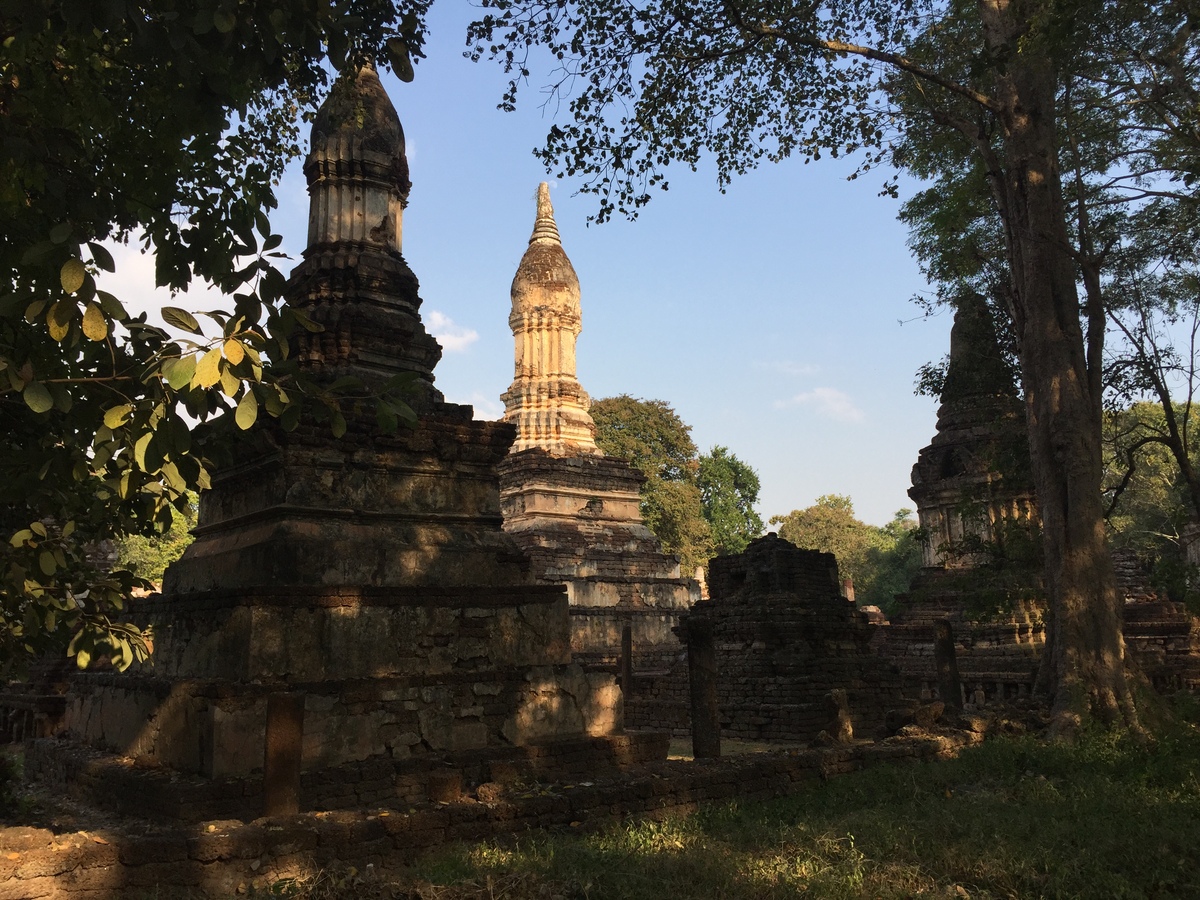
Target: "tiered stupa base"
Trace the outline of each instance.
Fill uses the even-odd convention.
[[[1014,599],[1005,611],[987,615],[981,610],[972,610],[971,596],[978,595],[978,570],[925,569],[915,578],[908,594],[898,598],[903,605],[902,612],[892,617],[891,623],[880,627],[872,642],[873,650],[899,668],[906,693],[924,700],[940,698],[934,651],[936,626],[940,621],[949,620],[955,640],[956,660],[963,689],[962,702],[978,704],[993,700],[1009,700],[1028,696],[1033,689],[1045,640],[1044,606],[1038,599]]]
[[[698,583],[680,575],[678,558],[662,553],[659,544],[640,518],[638,489],[644,477],[623,460],[595,455],[553,456],[537,448],[509,455],[499,466],[505,529],[526,554],[539,583],[566,585],[571,617],[571,648],[577,660],[589,666],[613,666],[620,660],[623,628],[631,628],[634,669],[641,671],[665,670],[679,658],[681,650],[673,631],[681,616],[698,598]]]

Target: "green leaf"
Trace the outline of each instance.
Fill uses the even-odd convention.
[[[76,663],[79,669],[86,669],[90,663],[91,659],[91,651],[80,649],[75,654]]]
[[[154,436],[153,432],[146,432],[136,442],[134,448],[134,456],[137,466],[144,471],[146,471],[145,457],[147,448]]]
[[[53,554],[48,550],[42,550],[38,556],[38,562],[39,568],[44,575],[49,576],[54,575],[58,567]]]
[[[331,431],[334,437],[339,439],[344,436],[347,430],[347,423],[345,418],[340,411],[334,411],[331,423]]]
[[[188,311],[177,307],[165,306],[160,310],[164,321],[171,325],[194,334],[203,336],[203,332],[196,318]]]
[[[52,395],[45,385],[37,381],[33,381],[27,384],[23,392],[23,397],[26,404],[32,411],[39,414],[47,412],[53,408],[54,403]]]
[[[247,390],[236,408],[235,421],[238,427],[243,430],[249,429],[256,420],[258,412],[258,403],[253,391]]]
[[[289,308],[288,311],[304,329],[312,333],[319,333],[325,330],[324,326],[311,319],[306,313],[294,308]]]
[[[179,358],[165,360],[162,365],[162,374],[172,389],[180,390],[189,385],[194,377],[197,362],[195,355],[190,355]]]
[[[213,23],[218,32],[224,34],[228,34],[236,27],[237,21],[236,17],[232,11],[225,9],[218,9],[213,12]]]
[[[285,408],[280,416],[280,423],[285,432],[291,432],[298,426],[301,415],[301,408],[298,403],[294,403]]]
[[[123,404],[109,408],[105,413],[103,421],[105,426],[111,429],[116,428],[124,424],[132,410],[132,405],[128,404]]]
[[[219,348],[215,348],[206,352],[197,365],[192,383],[197,386],[207,389],[216,384],[221,378],[220,364],[221,360],[221,352]]]
[[[31,540],[33,536],[32,530],[28,529],[22,529],[13,534],[10,540],[10,545],[15,548],[23,546],[26,542]]]
[[[62,244],[70,237],[72,230],[72,226],[68,223],[63,222],[50,230],[49,235],[50,241],[56,244]]]
[[[36,265],[44,261],[56,248],[56,244],[49,240],[45,240],[37,243],[28,248],[21,258],[21,264],[24,266]]]
[[[85,307],[82,323],[82,331],[89,340],[96,341],[102,341],[107,337],[109,326],[100,306],[94,302],[88,302]]]
[[[231,367],[225,367],[221,373],[220,378],[221,389],[225,395],[231,398],[235,396],[241,384],[241,380],[233,373]]]
[[[69,331],[71,322],[78,310],[76,303],[65,299],[57,302],[49,309],[46,320],[49,333],[53,340],[60,342],[65,339]]]
[[[395,413],[385,401],[380,400],[376,404],[376,418],[379,429],[385,434],[391,434],[395,433],[398,427],[398,419]]]
[[[163,465],[161,470],[163,478],[172,489],[181,494],[188,489],[188,485],[174,462],[168,462]]]
[[[29,304],[25,311],[24,316],[26,321],[31,324],[35,321],[48,304],[48,300],[42,299]]]
[[[82,261],[76,258],[70,258],[60,268],[60,281],[63,289],[67,294],[72,294],[79,290],[83,285],[87,274],[86,269]]]
[[[393,70],[399,80],[406,83],[410,83],[414,80],[415,74],[408,45],[402,38],[394,37],[387,40],[386,47]]]
[[[222,348],[225,358],[233,365],[238,365],[244,358],[246,354],[245,349],[241,342],[233,338],[229,338],[224,343]]]
[[[87,245],[94,261],[98,267],[105,271],[111,272],[115,272],[115,262],[110,252],[102,245],[96,242],[88,241]]]
[[[116,320],[122,321],[128,318],[128,313],[118,299],[113,294],[103,291],[98,290],[96,293],[102,308],[107,315]]]

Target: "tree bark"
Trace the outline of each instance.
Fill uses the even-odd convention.
[[[1047,649],[1053,681],[1053,714],[1059,730],[1072,731],[1090,717],[1137,726],[1136,713],[1125,674],[1122,610],[1106,542],[1102,512],[1099,404],[1088,368],[1058,160],[1055,106],[1056,74],[1048,54],[1036,38],[1029,40],[1029,25],[1043,4],[1034,0],[979,0],[984,32],[993,49],[1007,54],[1006,66],[997,79],[994,101],[1002,129],[1003,178],[999,180],[1008,245],[1021,369],[1027,407],[1032,467],[1041,510],[1052,629]]]

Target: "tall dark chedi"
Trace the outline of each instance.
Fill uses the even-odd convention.
[[[891,627],[879,631],[875,645],[898,663],[911,691],[933,692],[937,683],[932,651],[936,622],[950,619],[959,647],[959,666],[968,700],[1020,695],[1031,688],[1044,638],[1039,560],[1036,550],[1038,511],[1030,474],[1023,402],[1017,392],[1011,370],[1003,360],[989,310],[978,296],[957,308],[951,336],[950,359],[939,408],[936,434],[914,464],[909,495],[915,502],[924,536],[923,567],[911,586]]]
[[[605,456],[594,443],[595,426],[588,412],[590,401],[576,377],[576,340],[581,331],[580,283],[561,243],[546,182],[539,186],[534,228],[512,283],[509,323],[514,335],[514,380],[504,395],[505,421],[517,426],[517,437],[510,455],[499,467],[504,528],[529,555],[536,579],[545,584],[566,584],[571,605],[572,649],[582,661],[606,665],[615,662],[620,654],[623,627],[631,628],[633,655],[642,671],[663,669],[680,653],[672,630],[681,614],[698,598],[698,583],[681,575],[678,558],[665,553],[641,518],[639,490],[645,477],[625,460]]]
[[[303,425],[291,434],[265,426],[203,496],[196,541],[166,575],[164,593],[145,604],[141,614],[156,632],[151,664],[119,676],[85,673],[73,686],[60,733],[73,742],[209,780],[190,789],[211,800],[204,813],[245,813],[261,783],[268,710],[290,709],[303,717],[301,805],[314,807],[421,800],[429,770],[460,768],[465,781],[486,779],[489,761],[508,759],[532,742],[600,748],[636,748],[636,739],[607,737],[620,728],[620,693],[612,676],[586,672],[571,661],[568,601],[562,586],[530,583],[527,561],[503,530],[495,465],[506,457],[516,429],[506,423],[473,421],[470,407],[445,404],[431,382],[440,349],[420,324],[417,280],[400,254],[400,237],[409,184],[401,124],[372,68],[340,80],[316,118],[306,172],[312,204],[309,247],[289,283],[289,300],[325,329],[302,338],[298,350],[307,370],[322,380],[352,374],[374,384],[404,371],[417,372],[417,427],[380,434],[370,408],[351,418],[347,435],[335,440],[326,427]],[[538,764],[553,765],[558,750],[537,753]]]
[[[938,411],[937,430],[929,445],[921,450],[912,471],[912,486],[908,493],[918,507],[919,522],[927,537],[922,560],[927,568],[971,567],[981,561],[970,551],[977,541],[989,543],[1003,541],[1010,526],[1022,528],[1037,520],[1037,507],[1030,473],[1023,403],[1016,390],[1012,372],[1002,358],[989,312],[981,297],[959,306],[951,333],[951,353]]]
[[[334,439],[326,426],[303,426],[292,434],[262,431],[261,443],[219,476],[202,500],[197,542],[166,577],[166,590],[175,593],[222,587],[299,584],[437,584],[441,586],[520,581],[525,563],[502,534],[493,466],[506,454],[513,432],[506,424],[472,421],[471,407],[446,404],[433,386],[432,372],[442,350],[421,324],[418,281],[401,254],[402,222],[410,187],[401,123],[374,70],[365,68],[356,80],[340,80],[315,119],[305,171],[310,193],[309,245],[288,286],[288,300],[325,329],[300,336],[297,354],[309,372],[328,381],[349,374],[374,385],[404,371],[418,374],[412,403],[421,417],[418,428],[379,436],[372,407],[362,409],[343,439]]]

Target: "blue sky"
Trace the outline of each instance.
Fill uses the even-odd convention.
[[[506,79],[494,63],[471,63],[462,57],[464,27],[472,8],[465,4],[435,4],[427,53],[410,85],[381,72],[406,131],[413,188],[404,221],[403,254],[421,281],[424,321],[447,349],[436,371],[437,386],[453,401],[474,404],[477,417],[496,417],[513,372],[512,336],[507,324],[510,282],[532,229],[536,184],[550,179],[558,229],[582,283],[583,333],[578,344],[579,378],[594,399],[622,393],[667,401],[679,412],[702,451],[723,444],[758,471],[762,484],[759,509],[764,519],[809,505],[823,493],[847,494],[863,520],[883,524],[899,507],[912,505],[905,492],[916,454],[934,433],[936,404],[912,394],[915,369],[948,349],[949,315],[923,321],[908,298],[927,288],[905,246],[905,228],[895,220],[899,202],[876,196],[884,174],[846,181],[852,167],[840,161],[776,164],[735,180],[725,195],[718,193],[714,169],[670,171],[670,191],[656,195],[637,221],[586,226],[596,201],[574,193],[579,185],[549,178],[531,152],[554,119],[538,108],[536,70],[517,114],[495,109]],[[279,186],[280,209],[272,224],[286,236],[283,249],[298,259],[305,240],[307,197],[298,163]]]

